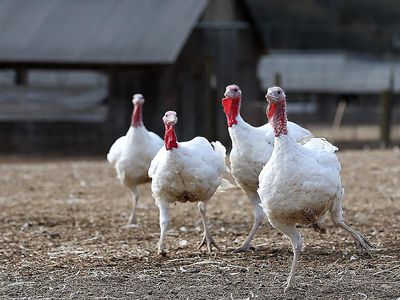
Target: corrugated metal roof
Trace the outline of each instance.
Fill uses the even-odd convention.
[[[0,5],[0,62],[38,62],[71,63],[114,63],[123,64],[174,63],[187,39],[207,5],[208,0],[68,0],[37,0],[33,1],[17,0],[1,0]]]
[[[362,94],[377,93],[388,89],[390,79],[391,69],[394,68],[394,90],[400,93],[400,61],[393,62],[386,60],[380,60],[356,57],[342,53],[292,53],[275,53],[263,57],[260,61],[258,67],[258,76],[262,84],[265,89],[274,85],[275,75],[280,73],[282,82],[282,87],[289,92],[324,93],[358,93]]]

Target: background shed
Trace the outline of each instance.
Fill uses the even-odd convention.
[[[4,24],[0,38],[0,125],[1,152],[23,152],[104,153],[116,137],[125,133],[129,125],[132,107],[131,98],[134,93],[143,93],[146,99],[144,111],[144,121],[147,128],[160,134],[163,130],[161,118],[166,110],[177,110],[179,118],[178,134],[181,141],[197,135],[228,141],[225,119],[219,101],[227,84],[239,82],[249,103],[262,95],[256,73],[256,64],[259,57],[264,51],[245,2],[233,0],[95,0],[74,1],[44,0],[29,2],[21,0],[6,1],[0,2],[0,24]]]

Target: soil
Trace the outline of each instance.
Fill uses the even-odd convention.
[[[215,195],[208,205],[209,224],[214,238],[222,250],[209,253],[204,249],[196,250],[202,234],[200,218],[195,204],[170,205],[171,220],[167,240],[167,257],[158,257],[155,249],[159,236],[158,211],[151,196],[149,183],[140,187],[141,196],[138,209],[139,228],[126,228],[130,210],[130,193],[116,180],[114,169],[102,158],[58,158],[0,157],[0,299],[252,299],[400,299],[400,154],[398,150],[365,150],[361,151],[340,151],[339,156],[342,163],[342,176],[346,191],[344,206],[346,219],[349,224],[366,235],[378,248],[371,257],[356,249],[351,237],[327,218],[325,226],[327,233],[319,233],[308,227],[300,228],[306,247],[300,258],[296,279],[298,286],[284,294],[283,287],[289,271],[292,258],[290,243],[265,220],[253,240],[254,250],[243,253],[232,253],[233,249],[241,244],[251,227],[253,219],[250,204],[242,191],[238,189]]]

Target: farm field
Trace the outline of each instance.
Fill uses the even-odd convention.
[[[246,299],[400,299],[400,150],[362,150],[358,151],[340,151],[339,156],[342,163],[342,177],[346,190],[344,206],[346,221],[369,238],[379,248],[371,257],[354,248],[353,240],[347,233],[333,225],[328,217],[325,221],[326,233],[319,233],[309,228],[300,228],[306,247],[300,258],[296,279],[299,287],[284,294],[283,287],[289,272],[292,256],[290,243],[265,220],[253,240],[256,249],[245,253],[232,253],[233,249],[241,244],[251,227],[253,219],[250,205],[242,190],[235,189],[214,196],[208,207],[209,223],[213,237],[222,250],[208,254],[205,248],[196,250],[201,239],[202,227],[196,204],[170,205],[171,224],[166,241],[168,253],[166,257],[157,257],[156,246],[159,236],[158,211],[151,196],[149,183],[140,187],[141,196],[137,212],[139,228],[126,228],[130,210],[130,193],[116,180],[114,169],[102,158],[38,158],[5,156],[0,158],[0,299]]]

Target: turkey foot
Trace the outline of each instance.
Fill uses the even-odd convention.
[[[352,236],[357,246],[371,255],[371,251],[377,248],[364,236],[360,233],[349,226],[344,222],[342,222],[337,225],[349,232]]]
[[[207,226],[206,207],[205,203],[201,202],[199,202],[198,205],[199,211],[202,219],[204,230],[203,238],[198,248],[199,250],[203,245],[207,245],[208,252],[211,253],[211,249],[212,245],[217,249],[220,250],[220,248],[218,247],[213,239],[210,234]]]
[[[166,256],[167,253],[165,249],[160,247],[159,245],[157,253],[158,256],[164,256],[162,257]]]
[[[246,252],[247,251],[253,250],[257,249],[255,247],[250,245],[250,243],[247,244],[246,242],[242,244],[243,245],[233,250],[234,253]]]
[[[217,250],[221,250],[220,249],[217,245],[212,237],[209,233],[208,231],[205,231],[203,235],[203,237],[202,241],[198,247],[198,249],[200,249],[205,245],[206,245],[209,253],[211,253],[212,246],[214,246]]]
[[[285,293],[298,287],[299,286],[297,282],[293,280],[290,282],[289,283],[289,279],[285,282],[286,283],[281,286],[284,287],[284,293]]]

